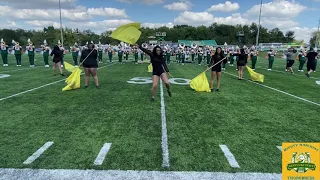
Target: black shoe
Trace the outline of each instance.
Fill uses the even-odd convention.
[[[167,93],[168,92],[169,97],[172,97],[172,95],[170,91],[168,89]]]
[[[61,74],[61,76],[66,76],[63,74]]]
[[[212,89],[211,88],[211,92],[214,92],[216,90]]]
[[[309,78],[310,78],[310,74],[306,73],[304,74]]]
[[[154,102],[155,100],[155,98],[151,98],[151,102]]]
[[[97,89],[100,89],[100,86],[96,86]]]
[[[218,89],[216,89],[216,92],[220,92],[220,90]]]
[[[88,88],[88,86],[85,86],[85,88]]]

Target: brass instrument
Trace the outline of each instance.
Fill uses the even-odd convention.
[[[147,43],[143,43],[142,46],[143,48],[147,49],[148,48],[148,44]]]

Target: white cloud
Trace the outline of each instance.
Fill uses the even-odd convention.
[[[212,5],[207,11],[211,12],[214,11],[229,12],[235,11],[239,9],[240,7],[238,3],[233,3],[229,1],[226,1],[224,4],[220,3],[216,5]]]
[[[155,28],[164,27],[164,26],[169,28],[173,28],[174,24],[170,22],[168,23],[144,23],[141,25],[142,27]]]
[[[60,28],[60,23],[53,21],[45,21],[37,20],[33,20],[31,21],[26,21],[26,24],[33,26],[36,26],[38,28],[43,29],[43,27],[53,26],[55,28]]]
[[[191,12],[188,11],[181,13],[178,17],[174,19],[174,23],[177,24],[184,24],[196,26],[201,25],[208,25],[212,24],[212,23],[214,19],[213,15],[206,12]]]
[[[95,16],[99,16],[114,17],[119,17],[126,18],[127,16],[127,15],[124,9],[108,8],[89,8],[87,11],[89,15]]]
[[[271,18],[269,17],[284,18],[293,18],[299,15],[302,11],[306,10],[307,7],[299,4],[297,3],[290,2],[286,0],[276,0],[271,2],[263,4],[261,16]],[[259,13],[260,9],[260,5],[254,5],[251,9],[247,11],[246,15],[250,17],[251,16],[257,16]]]
[[[175,2],[171,4],[170,4],[163,6],[169,10],[176,11],[186,11],[190,9],[192,5],[192,3],[188,1],[183,1],[185,2]]]
[[[62,17],[65,21],[65,19],[73,21],[87,21],[93,18],[93,16],[117,17],[121,18],[125,18],[127,17],[126,13],[124,9],[108,8],[96,8],[98,9],[92,8],[86,9],[85,7],[79,6],[74,9],[66,10],[68,9],[61,9]],[[0,16],[4,18],[17,20],[15,19],[26,20],[54,20],[59,19],[60,10],[56,9],[21,9],[17,10],[12,8],[8,6],[0,6]],[[15,12],[16,13],[11,13],[11,12]]]
[[[81,23],[73,22],[69,22],[65,24],[66,27],[73,28],[79,28],[80,30],[89,29],[97,33],[101,33],[107,30],[113,30],[118,27],[125,24],[132,23],[133,21],[126,19],[116,19],[118,20],[113,20],[95,21],[90,21]]]
[[[309,43],[311,37],[313,32],[317,31],[317,28],[313,28],[301,27],[290,27],[292,28],[285,29],[284,28],[285,32],[290,30],[295,32],[295,36],[297,40],[304,40],[305,43]]]
[[[164,0],[123,0],[117,0],[118,2],[132,4],[134,2],[138,2],[142,3],[141,2],[148,5],[160,4],[164,3]]]
[[[0,26],[1,29],[15,29],[20,27],[16,24],[16,22],[8,20],[6,20],[5,23],[1,23]]]
[[[21,9],[58,9],[59,7],[59,1],[57,0],[32,0],[32,2],[27,0],[0,0],[0,3],[3,4],[7,5],[14,8]],[[76,7],[75,6],[75,2],[78,0],[60,0],[61,7],[64,9],[68,9]]]

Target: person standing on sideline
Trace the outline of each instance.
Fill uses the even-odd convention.
[[[97,60],[98,56],[98,52],[93,43],[89,43],[87,46],[88,48],[82,51],[80,61],[81,62],[83,67],[84,67],[85,73],[85,88],[87,88],[89,83],[90,77],[91,76],[92,76],[95,82],[96,88],[99,88],[99,82],[97,74],[98,62]]]
[[[227,63],[227,58],[225,58],[221,47],[218,47],[213,55],[213,51],[211,54],[211,59],[209,67],[210,67],[214,65],[216,66],[212,67],[211,72],[210,86],[211,92],[217,91],[215,92],[220,92],[220,81],[221,77],[222,63]],[[216,90],[213,89],[213,85],[214,81],[215,77],[217,81],[217,86]],[[221,61],[222,60],[224,61]]]
[[[63,53],[58,45],[56,45],[50,55],[51,56],[53,56],[53,73],[55,77],[56,73],[55,71],[56,67],[58,67],[61,75],[64,76],[62,69],[61,62],[63,55]]]
[[[1,55],[3,62],[3,66],[7,67],[8,65],[8,48],[9,48],[3,40],[2,38],[1,40]]]
[[[156,91],[158,87],[159,80],[161,77],[161,79],[165,84],[169,97],[171,97],[172,96],[170,88],[170,84],[168,79],[167,72],[170,76],[169,70],[166,63],[164,58],[163,57],[163,52],[160,46],[156,46],[154,47],[152,53],[151,51],[144,48],[143,47],[136,44],[136,47],[138,47],[144,52],[150,56],[151,61],[153,69],[152,82],[153,80],[152,92],[152,96],[151,101],[153,102],[155,99]]]
[[[311,76],[309,75],[313,72],[315,72],[316,67],[316,63],[317,59],[316,59],[318,55],[318,53],[314,51],[314,50],[311,46],[309,53],[308,51],[306,58],[307,56],[307,71],[306,76],[309,77]]]

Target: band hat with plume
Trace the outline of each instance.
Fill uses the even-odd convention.
[[[32,45],[32,43],[29,37],[27,41],[29,45]]]
[[[1,39],[1,43],[4,42],[2,37]]]
[[[47,44],[46,38],[43,42],[44,45],[48,45]]]

